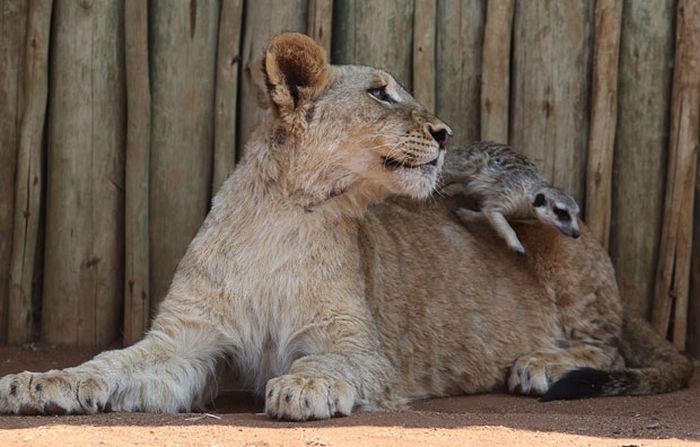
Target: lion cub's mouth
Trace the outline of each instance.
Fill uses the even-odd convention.
[[[436,157],[432,160],[428,162],[420,164],[412,164],[399,160],[389,157],[382,157],[383,163],[386,166],[391,169],[397,169],[401,168],[410,169],[416,169],[425,166],[437,166],[438,157]]]

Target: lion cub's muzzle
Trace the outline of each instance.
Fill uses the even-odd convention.
[[[416,126],[405,132],[395,150],[390,151],[381,158],[385,167],[392,170],[406,169],[411,170],[421,168],[438,167],[440,156],[447,147],[449,139],[452,135],[451,129],[444,123],[432,115],[418,113],[414,111],[412,115]]]
[[[446,150],[449,139],[452,134],[451,130],[445,124],[441,123],[436,125],[432,124],[427,124],[426,129],[427,131],[437,143],[440,150]]]
[[[437,166],[441,154],[446,149],[449,139],[452,134],[448,126],[436,119],[429,121],[422,120],[419,127],[407,132],[405,136],[399,145],[400,151],[400,155],[392,152],[382,157],[383,165],[391,170],[404,169],[414,169],[432,166]]]
[[[392,169],[403,168],[414,169],[419,168],[425,166],[436,166],[438,161],[439,155],[430,161],[423,163],[412,163],[405,161],[400,160],[390,157],[386,156],[382,158],[385,166]]]

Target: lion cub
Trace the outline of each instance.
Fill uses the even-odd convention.
[[[479,207],[478,211],[460,207],[455,212],[464,220],[469,221],[486,219],[512,250],[523,256],[527,253],[507,220],[536,220],[553,227],[569,237],[578,238],[580,234],[578,222],[579,208],[574,198],[567,192],[551,185],[533,163],[506,145],[492,142],[479,142],[451,151],[445,162],[445,184],[460,183],[465,194],[476,201]]]

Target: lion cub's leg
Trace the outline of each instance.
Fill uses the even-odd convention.
[[[104,352],[88,362],[76,367],[39,373],[25,372],[6,376],[0,379],[0,413],[27,414],[38,414],[95,413],[108,408],[118,411],[174,412],[190,409],[194,400],[202,393],[212,372],[221,345],[215,336],[216,331],[200,322],[187,322],[171,317],[154,320],[154,328],[142,341],[126,349]]]
[[[551,385],[568,372],[583,367],[589,367],[598,369],[619,368],[625,363],[616,348],[605,345],[601,346],[575,342],[566,349],[560,348],[540,349],[517,359],[511,368],[508,379],[508,388],[511,392],[534,395],[543,395]]]
[[[325,352],[301,357],[294,362],[287,374],[271,379],[267,382],[265,392],[265,411],[268,416],[280,419],[295,420],[324,419],[338,415],[349,416],[354,407],[393,409],[401,405],[385,391],[386,384],[390,383],[389,362],[381,352],[379,343],[366,322],[356,320],[337,318],[327,329],[332,343]]]

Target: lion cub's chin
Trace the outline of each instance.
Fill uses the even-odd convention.
[[[405,169],[401,168],[394,171],[392,177],[392,183],[388,188],[393,193],[408,196],[415,199],[424,199],[429,197],[436,188],[439,171],[439,167],[432,165],[427,165],[412,169]]]

